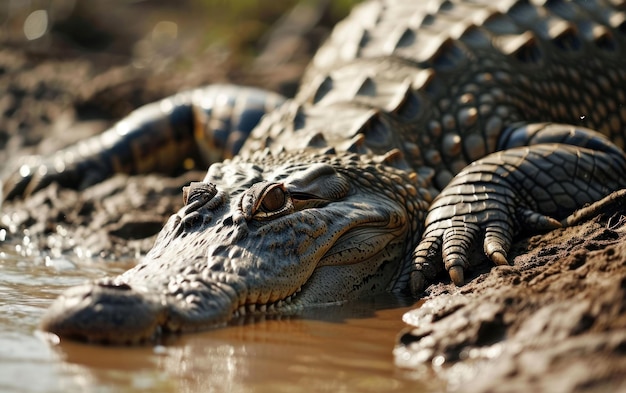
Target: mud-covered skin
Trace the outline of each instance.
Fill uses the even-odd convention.
[[[472,247],[479,246],[495,264],[505,264],[512,238],[521,231],[553,228],[573,210],[626,186],[626,159],[622,150],[626,112],[619,106],[626,100],[624,60],[626,47],[624,6],[590,1],[547,1],[538,5],[523,2],[407,1],[364,2],[340,25],[314,58],[297,96],[266,115],[243,145],[240,158],[211,166],[204,182],[185,191],[188,204],[165,226],[153,249],[140,266],[119,277],[71,290],[54,304],[42,327],[58,334],[99,341],[132,342],[146,338],[161,330],[193,330],[221,324],[250,299],[257,310],[280,309],[295,294],[299,306],[346,300],[359,294],[352,289],[369,286],[368,295],[387,290],[419,292],[445,268],[454,282],[462,285]],[[355,153],[356,164],[345,169],[372,182],[359,188],[349,174],[350,193],[328,201],[307,189],[321,163],[340,160],[334,171],[339,174],[346,152]],[[129,299],[150,316],[147,323],[130,309],[107,307]],[[302,214],[314,216],[309,231],[298,236]],[[383,215],[388,223],[407,220],[402,229],[373,225]],[[372,256],[394,256],[394,264],[371,265]],[[345,275],[322,275],[332,261]],[[293,257],[286,272],[278,251]],[[299,171],[305,180],[290,183],[289,175]],[[387,162],[384,167],[374,166],[362,164],[373,159]],[[341,213],[329,221],[328,215],[341,204]],[[104,329],[94,320],[113,321]],[[432,204],[428,194],[442,191]],[[251,228],[265,236],[252,235]]]

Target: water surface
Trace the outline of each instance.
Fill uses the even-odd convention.
[[[394,367],[392,351],[396,336],[404,327],[400,316],[412,306],[408,300],[387,296],[335,307],[320,308],[305,316],[286,319],[264,320],[169,339],[165,345],[131,348],[93,346],[64,341],[57,345],[37,330],[37,325],[44,310],[63,289],[92,278],[123,271],[128,265],[92,262],[78,264],[62,258],[25,257],[6,246],[0,252],[0,392],[131,392],[147,390],[153,392],[354,392],[432,391],[439,387],[431,380]]]

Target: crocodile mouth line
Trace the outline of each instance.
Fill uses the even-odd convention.
[[[302,289],[300,286],[295,292],[288,296],[275,302],[267,303],[244,303],[232,312],[231,318],[234,319],[251,314],[259,314],[257,313],[271,314],[279,312],[291,311],[296,306],[294,302]]]
[[[335,266],[359,264],[369,260],[373,258],[397,239],[402,233],[402,228],[398,227],[389,227],[387,222],[379,221],[363,227],[358,228],[350,228],[340,235],[326,251],[320,259],[318,267],[325,266]],[[343,255],[353,253],[359,255],[359,258],[347,259]]]
[[[267,303],[250,302],[246,303],[247,299],[236,309],[231,313],[231,320],[237,319],[249,315],[259,315],[264,314],[269,315],[281,313],[287,313],[298,310],[300,307],[296,302],[301,292],[311,277],[309,276],[302,285],[297,288],[291,295],[276,301]],[[328,253],[331,252],[342,242],[345,246],[345,242],[352,243],[358,240],[359,235],[379,227],[383,226],[383,222],[376,222],[376,224],[369,224],[365,230],[356,230],[353,228],[347,228],[345,232],[338,236],[333,243],[322,255],[315,270],[320,267],[327,266],[328,259],[333,259],[328,257]],[[379,244],[371,248],[366,256],[357,261],[351,263],[357,263],[362,262],[376,256],[391,240],[395,236],[384,236],[382,241],[383,245]]]

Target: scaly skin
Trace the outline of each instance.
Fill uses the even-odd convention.
[[[152,339],[157,333],[200,330],[225,323],[233,317],[254,312],[292,313],[308,305],[332,303],[390,290],[398,277],[398,260],[409,258],[413,244],[417,241],[428,202],[427,192],[412,185],[418,183],[414,175],[386,165],[383,160],[350,154],[313,156],[309,153],[271,155],[265,152],[246,159],[239,157],[211,167],[204,182],[193,183],[183,192],[187,206],[169,219],[152,249],[139,265],[114,279],[105,278],[94,283],[70,289],[55,302],[43,320],[43,328],[65,337],[104,343],[136,343]],[[304,158],[315,159],[315,164],[301,165]],[[363,192],[373,187],[378,190],[378,194]],[[388,195],[387,200],[381,201],[378,195]]]
[[[187,206],[171,218],[142,264],[124,274],[70,290],[56,301],[44,319],[42,327],[61,336],[108,342],[140,342],[162,331],[188,331],[219,325],[243,310],[289,312],[295,308],[340,301],[367,294],[407,290],[417,295],[444,268],[455,283],[462,285],[472,247],[479,245],[495,264],[505,264],[512,238],[522,230],[552,229],[575,210],[626,186],[626,158],[623,151],[625,113],[620,104],[626,101],[626,20],[621,3],[548,1],[538,5],[520,1],[390,1],[365,2],[340,24],[312,61],[297,96],[269,113],[251,133],[237,158],[211,166],[204,181],[185,190]]]

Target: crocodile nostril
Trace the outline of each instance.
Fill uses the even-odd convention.
[[[213,198],[217,194],[217,190],[215,185],[211,183],[199,182],[191,182],[189,186],[183,187],[183,197],[185,205],[192,207],[201,206],[205,204]]]

